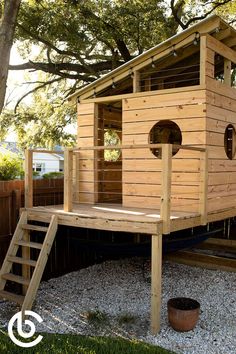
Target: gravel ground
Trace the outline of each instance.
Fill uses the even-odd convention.
[[[89,335],[118,335],[128,338],[135,338],[170,349],[177,353],[188,354],[236,354],[236,273],[209,270],[164,262],[163,267],[163,291],[162,298],[161,331],[157,336],[152,336],[149,331],[150,305],[150,274],[149,263],[141,258],[114,261],[109,261],[41,283],[33,310],[43,318],[43,323],[36,325],[37,331],[63,333],[73,333]],[[194,330],[184,333],[175,332],[168,324],[167,313],[167,299],[177,296],[182,296],[194,298],[201,303],[201,312],[199,322]],[[16,305],[1,300],[0,305],[0,325],[6,327],[9,320],[16,311]]]

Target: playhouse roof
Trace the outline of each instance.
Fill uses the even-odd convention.
[[[236,31],[228,24],[217,15],[213,15],[201,21],[187,29],[173,36],[161,43],[115,69],[102,77],[80,89],[70,96],[69,101],[76,98],[83,99],[93,97],[94,93],[98,93],[106,88],[130,75],[137,70],[140,70],[153,63],[152,62],[164,57],[172,52],[173,48],[177,50],[186,46],[193,42],[196,37],[205,34],[210,34],[219,40],[222,41],[230,47],[236,47]]]

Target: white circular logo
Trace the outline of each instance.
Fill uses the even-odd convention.
[[[39,335],[34,341],[30,342],[26,342],[24,343],[17,339],[14,334],[13,331],[13,327],[15,322],[17,322],[16,324],[16,328],[19,336],[23,338],[28,338],[32,337],[35,333],[35,326],[33,322],[27,319],[23,322],[30,327],[30,332],[24,332],[22,328],[22,312],[20,311],[13,316],[9,322],[8,327],[8,332],[9,336],[13,342],[17,345],[21,347],[26,348],[32,347],[36,345],[42,340],[43,336]],[[26,310],[24,315],[29,315],[33,317],[40,323],[43,321],[41,317],[36,313],[32,311]]]

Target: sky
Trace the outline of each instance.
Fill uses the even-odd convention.
[[[19,98],[31,88],[32,88],[32,85],[26,84],[25,76],[26,72],[23,70],[9,70],[8,77],[7,92],[6,99],[7,101],[7,105],[12,108],[16,103]],[[25,62],[20,56],[17,50],[16,45],[13,45],[12,50],[11,48],[10,64],[14,65],[18,64],[21,64]]]
[[[14,107],[17,101],[25,91],[27,88],[22,84],[24,81],[24,71],[9,71],[7,84],[6,99],[7,107],[11,108],[15,108]],[[23,63],[23,61],[20,57],[19,53],[18,53],[15,45],[14,44],[11,50],[10,63],[11,64],[18,64]],[[16,139],[16,134],[12,131],[10,131],[5,140],[8,141],[15,141]]]

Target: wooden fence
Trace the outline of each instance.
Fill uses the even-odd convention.
[[[59,226],[57,233],[43,276],[44,280],[77,270],[113,257],[109,254],[101,256],[101,255],[94,245],[92,248],[88,240],[95,242],[95,246],[99,240],[107,242],[117,238],[120,242],[123,238],[127,239],[127,235],[120,235],[116,236],[110,232],[101,232],[98,230],[93,230],[61,226]],[[0,181],[0,268],[4,259],[11,239],[18,221],[20,208],[24,206],[24,181],[17,180],[15,181]],[[33,180],[33,192],[34,206],[54,205],[63,204],[63,179],[51,179],[47,180]],[[41,236],[35,232],[36,238]]]
[[[24,206],[24,181],[20,180],[16,180],[12,181],[0,181],[0,265],[2,264],[12,236],[14,232],[16,225],[18,221],[20,208]],[[63,204],[63,179],[39,179],[34,181],[34,205],[46,205]]]

